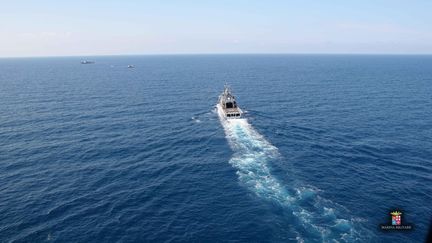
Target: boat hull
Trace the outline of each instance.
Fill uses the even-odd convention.
[[[238,111],[232,113],[228,112],[223,108],[221,104],[217,104],[217,111],[220,118],[228,120],[235,119],[242,119],[243,117],[243,111],[239,108],[235,109]],[[238,114],[238,116],[230,116],[228,115],[233,115],[231,114]]]

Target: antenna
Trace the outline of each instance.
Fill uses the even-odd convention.
[[[224,87],[224,88],[229,91],[231,90],[230,86],[226,81]]]
[[[229,87],[227,82],[225,80],[224,91],[225,94],[229,92]]]

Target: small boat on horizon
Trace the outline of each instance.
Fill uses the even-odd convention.
[[[217,103],[218,110],[220,115],[227,119],[237,119],[242,118],[243,112],[238,106],[235,97],[232,93],[231,88],[227,85],[225,85],[223,93],[219,96],[218,105]]]
[[[129,65],[126,67],[131,68],[135,68],[134,65]]]
[[[82,63],[80,64],[93,64],[96,62],[92,61],[85,60],[80,62]]]

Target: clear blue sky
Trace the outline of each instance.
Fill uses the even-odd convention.
[[[216,0],[212,1],[200,0],[167,0],[149,1],[127,0],[123,1],[99,0],[50,1],[46,0],[32,1],[14,0],[1,2],[0,11],[0,57],[17,56],[111,55],[132,54],[228,53],[383,53],[406,54],[432,54],[432,1],[384,0],[363,1],[359,0],[297,1],[269,0]]]

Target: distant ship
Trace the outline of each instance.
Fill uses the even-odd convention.
[[[92,61],[84,60],[86,61],[81,61],[81,64],[93,64],[96,62]]]
[[[126,67],[130,68],[134,68],[134,66],[133,65],[129,65]]]
[[[219,96],[218,105],[217,104],[218,110],[220,115],[227,119],[237,119],[242,117],[243,113],[243,112],[238,106],[235,98],[231,90],[228,85],[225,85],[223,93]]]

